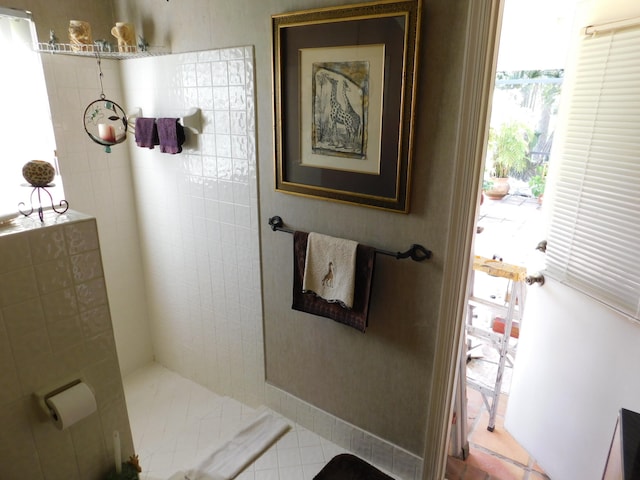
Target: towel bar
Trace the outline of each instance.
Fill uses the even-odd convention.
[[[183,127],[189,130],[193,133],[198,134],[202,132],[202,121],[201,110],[198,108],[191,108],[184,116],[179,118],[179,122],[183,125]]]
[[[379,249],[375,249],[376,253],[391,256],[397,259],[401,259],[410,258],[415,261],[423,261],[431,258],[432,252],[421,245],[417,244],[413,244],[406,252],[393,252]],[[273,231],[280,231],[288,233],[294,233],[293,229],[285,227],[282,218],[279,216],[274,216],[269,219],[269,224]]]
[[[195,134],[199,134],[202,133],[202,120],[201,109],[193,107],[183,116],[178,118],[179,123],[186,129]],[[142,117],[142,110],[140,107],[136,107],[127,117],[128,123],[135,133],[135,118]]]

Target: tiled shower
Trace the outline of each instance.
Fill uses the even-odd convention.
[[[192,108],[200,108],[202,120],[201,133],[188,132],[182,153],[173,155],[136,146],[132,132],[126,143],[113,147],[110,153],[88,140],[81,129],[81,111],[101,93],[95,58],[43,55],[65,192],[72,208],[97,216],[119,357],[125,375],[155,359],[178,373],[220,393],[256,405],[264,402],[264,383],[261,320],[253,83],[253,52],[251,46],[221,50],[120,60],[101,59],[105,96],[123,106],[125,112],[150,117],[182,117]]]
[[[161,154],[158,149],[142,149],[129,142],[145,272],[155,358],[173,370],[213,390],[252,405],[263,403],[264,397],[258,230],[253,63],[253,51],[250,46],[220,50],[146,58],[123,62],[122,73],[126,101],[130,108],[139,109],[144,117],[182,117],[193,108],[201,109],[202,133],[188,132],[183,152],[179,155]]]

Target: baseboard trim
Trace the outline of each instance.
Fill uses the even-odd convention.
[[[305,428],[330,441],[368,462],[390,473],[400,480],[420,480],[422,476],[422,469],[423,459],[401,448],[339,418],[312,405],[270,384],[266,384],[265,389],[266,405],[270,408]]]

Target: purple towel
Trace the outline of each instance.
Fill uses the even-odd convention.
[[[153,149],[155,145],[159,145],[158,135],[155,118],[137,117],[135,123],[135,139],[138,146],[146,148]]]
[[[344,308],[337,303],[330,303],[312,293],[303,293],[302,289],[306,255],[308,232],[294,231],[294,251],[293,296],[292,309],[332,319],[337,322],[350,326],[364,333],[367,328],[369,307],[374,269],[375,248],[358,243],[356,253],[356,272],[353,307],[349,309]]]
[[[167,153],[174,154],[182,152],[182,147],[181,147],[185,140],[184,129],[178,122],[178,118],[161,118],[157,119],[157,125],[160,148],[163,153]]]

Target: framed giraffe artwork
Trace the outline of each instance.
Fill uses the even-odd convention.
[[[280,192],[341,202],[405,213],[409,212],[410,175],[412,159],[418,47],[422,9],[421,0],[388,0],[287,13],[272,16],[275,147],[275,189]]]

